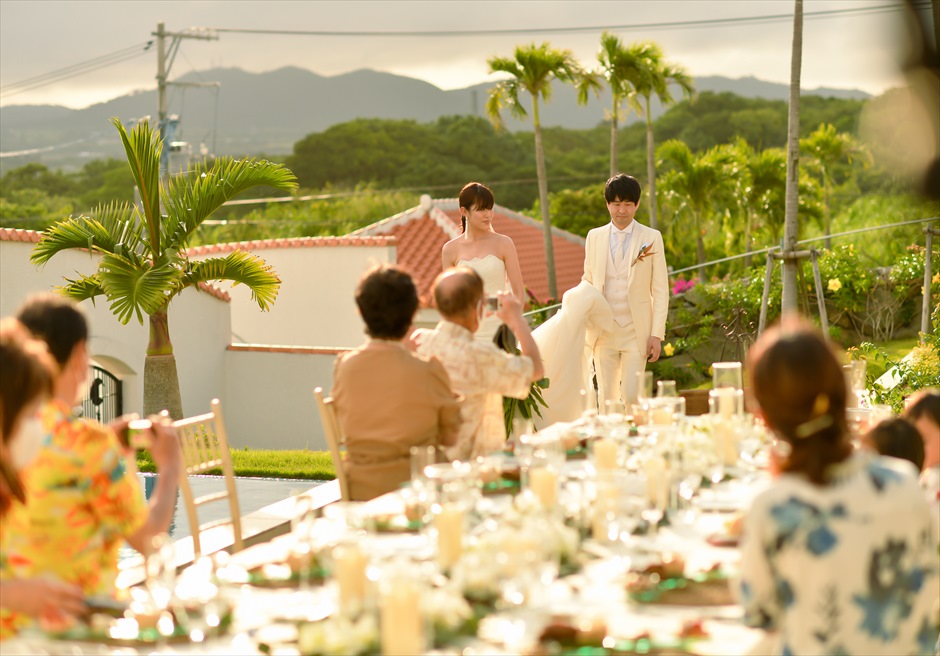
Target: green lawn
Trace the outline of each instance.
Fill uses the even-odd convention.
[[[329,451],[287,450],[271,450],[251,449],[247,447],[243,449],[235,449],[231,451],[235,476],[315,480],[330,480],[336,477]],[[140,452],[137,459],[138,469],[142,472],[154,472],[156,470],[148,452]],[[221,470],[208,473],[221,475]]]

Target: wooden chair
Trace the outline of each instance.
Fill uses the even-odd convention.
[[[202,553],[201,534],[217,526],[231,525],[233,532],[232,551],[240,551],[243,547],[241,516],[233,467],[219,399],[212,399],[209,413],[173,422],[181,447],[186,476],[181,477],[180,485],[191,529],[194,553],[197,557]],[[225,491],[204,495],[195,499],[188,476],[204,474],[213,469],[221,469],[225,483]],[[229,508],[229,517],[200,525],[197,509],[205,504],[227,501]]]
[[[332,398],[323,396],[323,388],[317,387],[314,391],[327,444],[329,448],[335,471],[340,487],[342,500],[346,501],[350,499],[344,464],[344,460],[341,448],[345,442],[336,414]]]

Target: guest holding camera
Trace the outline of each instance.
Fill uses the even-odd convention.
[[[484,282],[474,270],[468,267],[459,267],[442,272],[433,283],[433,292],[436,306],[443,319],[432,331],[419,330],[412,337],[419,353],[440,360],[450,377],[454,390],[464,396],[461,408],[461,424],[456,445],[447,451],[451,459],[465,459],[486,454],[502,448],[506,440],[502,396],[523,399],[527,397],[532,383],[544,375],[539,351],[521,311],[521,304],[513,295],[502,292],[493,298],[498,318],[511,329],[521,348],[522,355],[510,354],[498,348],[491,342],[476,341],[473,337],[483,322],[484,305],[489,298],[484,296]]]
[[[17,318],[37,337],[45,342],[58,365],[51,399],[40,412],[44,441],[34,461],[21,472],[27,502],[10,513],[8,555],[2,566],[16,576],[52,575],[80,586],[86,594],[109,595],[114,591],[119,549],[125,540],[138,551],[147,555],[153,537],[169,529],[177,496],[182,458],[174,430],[155,422],[149,434],[150,452],[160,474],[147,506],[133,467],[128,467],[126,450],[111,427],[73,415],[73,407],[82,394],[89,371],[88,323],[79,306],[64,298],[47,293],[27,300]]]
[[[0,324],[0,457],[0,561],[7,558],[6,542],[10,532],[5,521],[9,510],[27,500],[18,472],[30,463],[41,446],[43,436],[35,414],[51,393],[55,364],[42,343],[34,339],[16,319],[5,319]],[[82,615],[86,611],[81,588],[52,578],[13,578],[0,571],[0,639],[10,637],[29,617],[40,619],[46,627],[56,628],[67,626],[71,618]]]

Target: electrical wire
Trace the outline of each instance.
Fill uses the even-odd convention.
[[[544,28],[478,29],[420,31],[304,30],[281,30],[254,28],[211,28],[216,32],[233,33],[336,37],[442,37],[487,36],[608,31],[613,32],[630,32],[663,29],[688,29],[781,22],[793,20],[793,14],[775,14],[771,15],[661,22],[620,25],[550,27]],[[803,13],[804,20],[857,15],[871,15],[904,11],[904,7],[898,4],[808,12]],[[916,9],[930,8],[928,0],[913,3]]]
[[[126,48],[43,74],[5,85],[0,88],[0,96],[8,97],[44,86],[82,75],[132,59],[146,53],[152,47],[153,41],[148,42]]]

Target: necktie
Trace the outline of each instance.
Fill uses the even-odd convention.
[[[623,259],[625,254],[626,245],[627,233],[622,231],[615,232],[617,238],[616,251],[618,261]]]

